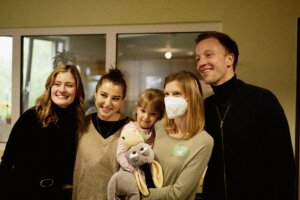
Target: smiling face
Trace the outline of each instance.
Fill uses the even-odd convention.
[[[199,42],[196,47],[196,55],[197,69],[201,76],[202,76],[205,83],[210,84],[214,86],[220,85],[232,78],[234,75],[233,63],[234,59],[234,55],[226,51],[226,50],[220,43],[217,39],[213,38],[208,38]]]
[[[71,104],[74,102],[76,95],[76,81],[73,75],[69,71],[67,72],[62,72],[58,73],[52,86],[51,87],[51,98],[53,102],[53,103],[62,108],[66,108]]]
[[[101,86],[99,86],[95,94],[95,104],[97,108],[98,112],[98,117],[103,120],[111,121],[115,121],[119,119],[120,115],[118,112],[120,109],[124,99],[123,98],[123,87],[120,85],[116,85],[112,82],[108,80],[104,80]]]
[[[160,117],[160,113],[158,110],[157,112],[153,110],[150,106],[145,106],[143,107],[137,107],[136,110],[137,108],[136,113],[137,111],[136,118],[137,122],[142,129],[150,129],[159,118]]]

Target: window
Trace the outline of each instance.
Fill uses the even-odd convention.
[[[128,87],[127,100],[123,110],[126,114],[131,115],[136,101],[141,90],[150,87],[154,87],[161,88],[166,74],[180,69],[195,70],[194,51],[194,44],[195,37],[199,32],[207,30],[222,31],[222,24],[217,22],[210,23],[170,24],[146,25],[134,25],[91,27],[42,28],[26,29],[0,29],[0,35],[11,35],[5,38],[11,41],[9,42],[11,50],[1,44],[0,49],[4,48],[6,53],[10,51],[10,54],[3,54],[1,50],[0,56],[4,56],[7,63],[6,72],[5,80],[1,76],[0,81],[4,82],[9,91],[2,95],[5,91],[0,91],[0,98],[7,98],[3,100],[0,99],[1,103],[7,104],[12,117],[12,125],[25,110],[34,105],[35,100],[41,93],[44,89],[45,79],[53,67],[54,58],[59,54],[69,54],[74,56],[77,65],[80,69],[86,93],[86,100],[93,101],[93,95],[96,83],[100,76],[107,71],[111,66],[116,66],[122,70],[127,77]],[[7,138],[12,127],[8,125],[5,129],[1,129],[1,135],[4,131]],[[172,55],[171,59],[166,59],[163,54],[169,51]],[[4,59],[0,58],[0,71],[3,67],[2,62]],[[5,114],[0,113],[1,117]]]
[[[22,112],[35,105],[36,98],[40,96],[44,90],[44,85],[48,76],[56,65],[61,62],[76,65],[80,71],[87,98],[90,98],[93,94],[99,75],[105,73],[105,35],[97,34],[99,35],[68,35],[46,36],[26,36],[22,38],[23,56],[22,64],[23,68],[22,75],[23,73],[22,92]]]
[[[11,101],[12,92],[11,94],[12,88],[12,37],[4,36],[0,36],[0,75],[1,73],[0,80],[1,89],[0,92],[0,123],[6,123],[10,124],[11,122],[11,110],[12,106]]]
[[[127,97],[125,102],[126,106],[122,110],[128,115],[132,115],[135,108],[135,104],[141,91],[147,88],[154,88],[163,89],[164,78],[171,73],[183,69],[197,73],[196,70],[196,65],[194,52],[195,44],[195,40],[199,32],[191,32],[185,33],[179,32],[181,33],[162,33],[118,34],[117,39],[117,65],[126,75],[128,87]]]

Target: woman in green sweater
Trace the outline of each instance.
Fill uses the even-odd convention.
[[[164,177],[163,188],[151,188],[149,196],[142,198],[147,200],[151,199],[186,200],[194,200],[199,185],[200,179],[209,161],[213,146],[213,139],[204,129],[204,125],[205,121],[204,116],[203,97],[200,83],[193,73],[186,71],[180,71],[171,74],[165,78],[164,88],[166,112],[165,118],[161,121],[156,123],[155,130],[157,135],[153,147],[157,160],[162,166]]]

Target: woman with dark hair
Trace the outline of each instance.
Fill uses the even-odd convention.
[[[80,74],[76,67],[72,65],[57,65],[49,76],[45,85],[45,91],[36,101],[36,106],[27,110],[22,114],[13,127],[3,155],[0,167],[0,189],[1,199],[22,199],[40,200],[53,199],[58,200],[67,199],[71,199],[72,185],[72,178],[76,153],[76,141],[77,137],[76,132],[81,130],[84,126],[84,100],[85,96]]]
[[[125,98],[127,88],[126,83],[120,70],[111,68],[109,72],[101,77],[97,84],[95,92],[95,105],[97,109],[97,113],[93,113],[87,116],[86,130],[83,131],[79,136],[79,140],[74,173],[74,182],[73,199],[87,200],[88,199],[96,199],[103,200],[107,198],[107,186],[110,179],[113,174],[118,171],[120,167],[117,161],[116,156],[117,143],[123,126],[129,122],[129,118],[120,113],[120,109]]]

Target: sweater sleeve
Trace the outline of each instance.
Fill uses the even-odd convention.
[[[119,163],[122,168],[127,171],[132,172],[134,171],[134,167],[131,165],[129,163],[125,156],[126,149],[125,151],[124,145],[121,139],[119,139],[117,147],[117,155],[116,153],[118,163]]]
[[[14,164],[17,152],[18,151],[22,151],[21,149],[27,145],[26,143],[26,139],[31,135],[30,131],[32,126],[37,126],[36,123],[37,123],[34,114],[34,109],[30,109],[25,112],[25,113],[21,115],[14,125],[10,133],[9,137],[4,153],[2,157],[2,161],[0,165],[0,169],[2,170],[6,170],[11,169],[11,168]],[[35,138],[30,138],[31,141]]]
[[[37,123],[34,114],[34,110],[30,109],[20,116],[14,125],[11,132],[3,154],[1,163],[0,164],[0,187],[5,191],[9,184],[11,177],[10,177],[13,172],[16,163],[25,163],[27,162],[25,153],[24,154],[24,149],[26,149],[26,145],[31,145],[30,141],[35,140],[31,136],[31,128]]]
[[[266,135],[266,156],[267,162],[266,170],[268,173],[268,180],[270,181],[270,185],[272,184],[276,187],[280,188],[273,191],[269,191],[269,194],[274,194],[279,199],[293,199],[296,194],[296,166],[294,158],[293,151],[288,123],[284,111],[277,98],[271,93],[269,95],[265,95],[263,105],[265,109],[263,113],[261,113],[261,121],[263,124],[263,130]]]
[[[121,167],[122,168],[127,171],[132,172],[134,171],[134,167],[131,165],[129,163],[126,157],[125,158],[125,153],[126,151],[124,145],[124,144],[121,138],[119,138],[117,148],[116,154],[117,160]],[[134,123],[128,123],[130,124],[125,125],[123,129],[122,130],[121,134],[122,136],[122,132],[130,127]]]
[[[212,151],[213,143],[213,138],[207,137],[202,141],[204,142],[201,149],[193,156],[191,156],[182,170],[180,174],[175,183],[161,188],[149,188],[150,195],[142,198],[145,200],[154,200],[167,199],[171,200],[186,199],[190,199],[192,194],[197,190],[202,175],[206,167],[210,157]],[[192,197],[193,199],[196,197]],[[173,166],[168,166],[171,167]],[[168,169],[163,169],[166,170]]]

